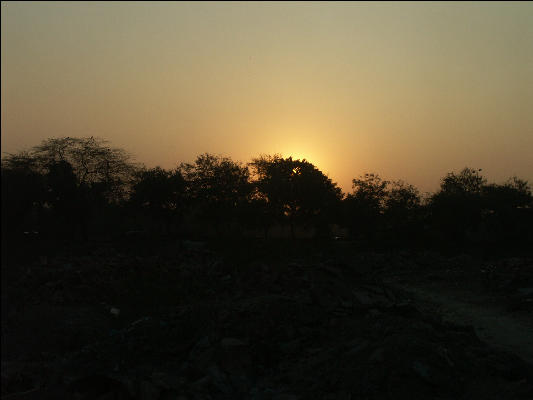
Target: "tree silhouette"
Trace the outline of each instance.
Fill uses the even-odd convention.
[[[130,157],[124,150],[108,147],[107,141],[93,137],[87,138],[74,138],[66,137],[48,139],[27,151],[16,154],[8,154],[2,161],[2,168],[11,171],[31,171],[32,176],[40,176],[46,184],[43,206],[46,204],[62,217],[76,223],[80,229],[83,239],[88,237],[88,222],[96,216],[102,215],[106,206],[112,203],[118,203],[127,197],[129,183],[136,166],[130,161]]]
[[[387,187],[390,183],[381,179],[378,174],[368,173],[352,181],[353,192],[347,196],[344,202],[344,206],[345,218],[352,233],[353,234],[369,238],[373,238],[380,229],[382,221],[382,215],[385,205],[387,194]]]
[[[467,233],[478,229],[482,216],[483,203],[482,194],[483,188],[486,183],[486,179],[480,174],[480,170],[473,169],[467,167],[458,173],[450,172],[441,180],[440,190],[431,197],[429,206],[432,214],[432,221],[435,228],[445,236],[442,238],[460,245],[465,242]]]
[[[163,223],[167,234],[172,232],[176,225],[181,221],[185,199],[185,181],[179,170],[168,171],[158,167],[150,169],[142,169],[137,174],[132,189],[130,200],[136,207],[136,209],[151,216],[154,219]]]
[[[40,221],[27,221],[31,214],[38,213],[46,200],[46,191],[45,178],[40,172],[36,162],[28,153],[21,153],[16,155],[11,154],[2,160],[1,180],[2,192],[2,234],[6,237],[15,233],[20,229],[39,229],[36,225]]]
[[[232,224],[239,221],[241,208],[248,200],[251,190],[251,186],[249,182],[249,172],[247,167],[226,157],[221,157],[206,153],[197,157],[194,163],[182,163],[179,168],[187,184],[187,196],[189,204],[200,220],[213,226],[220,235],[226,232]]]
[[[440,187],[440,193],[444,193],[450,195],[456,195],[479,194],[487,181],[480,173],[482,169],[474,169],[466,167],[457,174],[453,172],[449,173],[442,179]]]
[[[122,149],[109,147],[106,140],[92,137],[86,138],[76,138],[67,137],[48,139],[33,148],[30,154],[46,170],[49,166],[64,160],[70,164],[80,186],[84,186],[95,196],[104,196],[105,200],[111,202],[124,199],[127,194],[129,183],[137,166],[131,161],[131,157]]]
[[[284,158],[278,155],[272,156],[262,156],[253,160],[250,164],[256,176],[255,184],[259,198],[263,198],[263,204],[266,209],[265,213],[279,221],[286,221],[290,224],[292,238],[295,236],[294,228],[297,223],[315,227],[323,230],[327,225],[328,220],[342,196],[341,191],[331,180],[312,164],[305,160],[293,160],[292,157]]]
[[[2,234],[14,237],[14,233],[37,230],[44,234],[53,233],[64,238],[76,237],[79,231],[86,240],[91,232],[108,235],[143,216],[143,221],[164,226],[167,233],[181,232],[193,234],[212,226],[218,234],[241,234],[243,226],[263,229],[266,238],[271,225],[289,226],[294,237],[296,227],[313,228],[320,234],[327,234],[331,223],[341,222],[355,237],[371,239],[375,245],[384,240],[405,245],[416,239],[429,238],[429,243],[437,243],[462,245],[472,243],[521,245],[533,239],[533,198],[529,183],[515,176],[502,184],[488,183],[479,170],[468,168],[447,174],[442,178],[439,190],[422,203],[418,189],[404,182],[383,180],[376,174],[365,174],[353,180],[353,191],[345,197],[335,183],[309,161],[264,154],[245,165],[227,158],[206,153],[198,156],[193,163],[182,163],[174,170],[140,167],[132,162],[130,156],[122,149],[111,148],[105,140],[94,138],[65,138],[48,139],[26,151],[2,157]]]
[[[484,200],[484,207],[497,213],[503,212],[521,207],[523,208],[531,206],[532,198],[532,194],[527,181],[515,177],[511,177],[505,184],[492,184],[484,185],[482,189]]]
[[[531,236],[531,225],[533,225],[532,215],[533,199],[530,188],[527,182],[516,177],[513,177],[503,184],[492,184],[484,185],[482,189],[482,202],[483,212],[482,214],[484,227],[493,240],[501,242],[506,241],[521,241]]]
[[[385,197],[383,217],[387,226],[389,233],[394,240],[401,240],[401,241],[413,239],[422,228],[422,213],[421,200],[419,192],[415,187],[400,180],[390,183]]]
[[[57,222],[61,221],[63,225],[71,227],[71,235],[75,234],[76,227],[80,227],[82,237],[87,238],[85,218],[83,215],[84,210],[79,208],[81,200],[76,177],[72,168],[69,162],[62,160],[49,165],[48,170],[45,176],[47,189],[46,192],[46,202],[51,207]]]

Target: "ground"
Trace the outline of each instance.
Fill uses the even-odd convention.
[[[533,308],[531,296],[533,292],[531,279],[533,264],[529,258],[512,258],[497,261],[497,266],[491,265],[495,270],[487,271],[488,262],[472,266],[472,260],[465,260],[462,271],[453,276],[450,270],[432,271],[397,271],[385,277],[384,281],[393,287],[405,291],[422,309],[441,315],[443,319],[463,325],[471,325],[482,340],[494,347],[514,353],[533,364],[533,319],[531,315]],[[470,277],[466,280],[466,271],[470,269]],[[487,276],[491,271],[494,276]]]
[[[64,246],[40,246],[49,250],[45,260],[28,247],[13,248],[2,263],[2,398],[18,399],[67,398],[96,399],[333,399],[491,398],[528,399],[533,395],[533,323],[532,312],[533,259],[525,255],[492,257],[462,254],[447,255],[425,251],[367,251],[346,243],[277,242],[213,243],[169,240],[148,244],[144,242],[113,243],[105,242]]]

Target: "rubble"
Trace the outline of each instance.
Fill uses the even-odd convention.
[[[369,271],[390,268],[388,257],[366,255],[347,263],[333,258],[312,261],[294,260],[254,263],[238,268],[207,249],[204,243],[188,242],[180,254],[160,256],[132,256],[110,249],[87,256],[57,256],[45,267],[35,265],[16,282],[11,282],[3,302],[23,302],[24,314],[32,307],[41,307],[42,325],[35,326],[37,320],[14,313],[2,313],[2,350],[2,379],[2,396],[33,390],[54,391],[55,398],[111,398],[153,400],[174,399],[392,399],[435,398],[441,399],[476,398],[480,392],[491,398],[527,399],[533,394],[533,367],[516,356],[493,349],[480,340],[471,327],[452,324],[424,311],[405,294],[390,287]],[[529,286],[518,287],[517,294],[525,298],[531,295]],[[47,346],[55,340],[65,345]],[[515,259],[513,268],[524,268]],[[424,260],[436,261],[427,255]],[[401,262],[408,264],[404,255]]]

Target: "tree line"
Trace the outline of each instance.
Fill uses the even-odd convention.
[[[268,237],[276,227],[285,227],[293,238],[304,232],[311,232],[314,237],[330,238],[337,232],[345,232],[344,236],[366,243],[426,244],[430,243],[469,244],[527,243],[533,239],[533,197],[527,181],[514,177],[501,184],[489,183],[477,169],[465,168],[459,172],[450,172],[440,180],[440,188],[433,194],[422,196],[416,187],[402,181],[386,181],[376,174],[365,174],[353,179],[352,191],[346,194],[327,176],[309,161],[274,155],[262,155],[245,164],[211,154],[201,154],[192,163],[181,163],[175,169],[148,168],[133,161],[131,156],[121,149],[113,148],[103,138],[50,138],[27,151],[6,155],[2,160],[2,233],[4,238],[32,232],[56,238],[78,238],[86,240],[94,236],[119,234],[128,231],[141,231],[168,235],[234,237],[254,235]]]

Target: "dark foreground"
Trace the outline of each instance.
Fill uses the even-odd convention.
[[[349,243],[333,242],[323,246],[298,242],[273,243],[207,244],[196,242],[149,243],[139,242],[40,247],[48,259],[40,259],[30,247],[10,248],[2,263],[2,399],[13,399],[277,399],[533,399],[533,368],[526,329],[532,327],[533,263],[530,257],[445,256],[426,252],[362,252]],[[482,327],[486,310],[498,310],[493,319],[502,326]],[[471,306],[462,313],[455,303]]]

